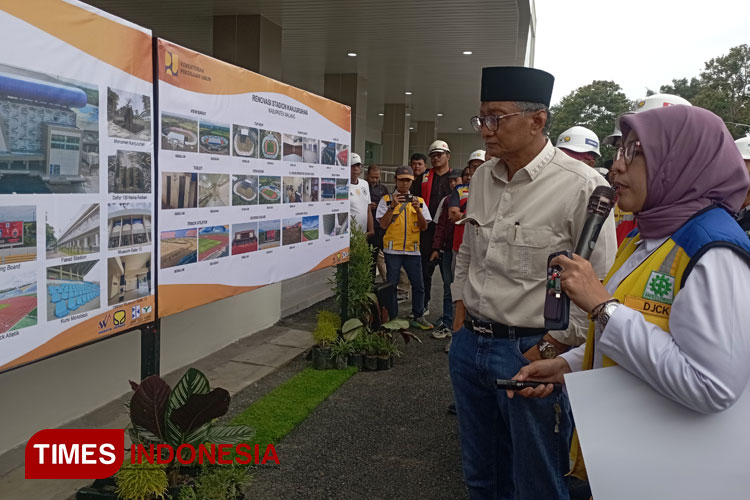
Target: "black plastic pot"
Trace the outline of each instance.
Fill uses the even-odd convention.
[[[319,370],[325,370],[330,369],[331,362],[330,357],[330,348],[326,347],[315,346],[312,350],[312,364],[314,369]]]
[[[364,356],[360,353],[356,354],[350,354],[348,358],[348,365],[351,366],[355,366],[360,370],[364,369],[363,368],[364,360]]]
[[[377,360],[377,369],[380,370],[388,370],[391,368],[390,359],[389,357],[378,357]]]
[[[343,370],[346,369],[347,365],[347,356],[343,355],[340,355],[335,357],[335,363],[334,361],[335,369],[339,370]]]
[[[378,368],[378,358],[375,356],[365,356],[364,360],[364,364],[365,370],[370,371],[376,371]]]

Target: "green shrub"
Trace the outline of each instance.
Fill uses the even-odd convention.
[[[338,338],[338,332],[341,327],[341,318],[336,314],[332,312],[323,310],[319,312],[317,316],[317,325],[313,332],[313,337],[317,345],[322,346],[327,346],[335,342]]]
[[[121,469],[115,474],[116,490],[117,495],[124,500],[146,500],[163,499],[167,493],[168,483],[166,465],[152,464],[145,460],[140,463],[125,463]]]
[[[372,293],[374,280],[372,269],[374,265],[371,246],[368,244],[366,235],[358,226],[352,217],[349,251],[349,263],[337,266],[335,281],[335,296],[341,315],[345,319],[358,318],[362,320],[364,324],[369,325],[371,321],[371,306],[373,302],[374,294]],[[349,279],[347,310],[343,311],[344,279],[344,268],[348,264]]]
[[[247,485],[252,479],[248,471],[247,467],[235,465],[213,466],[205,467],[196,479],[194,488],[183,488],[177,500],[235,500],[241,495],[243,487]]]

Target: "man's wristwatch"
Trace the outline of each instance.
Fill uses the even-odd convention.
[[[537,343],[537,347],[540,353],[541,359],[551,359],[557,357],[559,353],[555,345],[543,339],[542,339]]]
[[[594,308],[594,314],[593,312],[592,317],[600,331],[604,331],[611,316],[620,304],[620,302],[616,299],[611,299],[599,305]]]

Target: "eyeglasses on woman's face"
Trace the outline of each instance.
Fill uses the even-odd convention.
[[[497,131],[501,120],[516,115],[527,113],[524,111],[517,112],[501,115],[474,116],[470,120],[471,125],[475,132],[480,133],[483,125],[490,131],[493,132]]]
[[[615,162],[621,159],[624,159],[625,165],[630,165],[634,158],[637,153],[642,153],[641,141],[637,140],[629,143],[624,146],[617,147],[615,158]]]

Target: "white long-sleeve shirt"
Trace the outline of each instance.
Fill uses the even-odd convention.
[[[716,412],[728,408],[741,396],[750,377],[750,268],[740,256],[728,248],[714,248],[705,253],[698,261],[672,304],[669,320],[670,333],[646,321],[641,313],[623,305],[618,306],[603,331],[595,330],[594,368],[602,368],[602,355],[606,355],[619,365],[645,381],[665,397],[702,413]],[[612,294],[622,281],[664,242],[666,238],[658,240],[643,240],[636,250],[605,286]],[[575,372],[582,369],[585,346],[581,346],[561,355]]]

